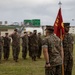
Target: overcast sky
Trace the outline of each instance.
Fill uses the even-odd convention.
[[[19,22],[23,22],[24,19],[40,19],[41,21],[41,25],[53,25],[55,21],[59,8],[59,5],[58,4],[60,0],[0,0],[0,21],[4,21],[2,22],[7,21],[9,22],[7,23]],[[75,19],[75,0],[61,0],[62,4],[62,5],[61,9],[62,7],[62,11],[63,21],[65,22],[69,22],[72,24],[70,25],[75,25],[75,20],[71,20],[74,19]]]

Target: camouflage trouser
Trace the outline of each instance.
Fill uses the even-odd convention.
[[[65,75],[72,75],[72,71],[73,63],[73,59],[69,59],[65,61],[65,66],[64,64],[65,71]]]
[[[29,45],[29,56],[32,57],[32,52],[31,54],[32,49],[31,51],[31,45]]]
[[[10,48],[11,47],[3,47],[4,57],[4,59],[8,59],[9,58]]]
[[[39,49],[35,46],[33,47],[31,47],[32,59],[35,60],[36,60],[37,54],[37,50]]]
[[[62,75],[61,65],[57,65],[59,66],[54,66],[49,68],[45,68],[45,75]]]
[[[22,57],[25,59],[27,55],[27,47],[23,46],[22,47]]]
[[[0,61],[2,57],[2,47],[0,45]]]
[[[43,47],[39,46],[37,57],[40,58],[42,50],[42,48]]]
[[[17,60],[19,55],[20,50],[20,46],[12,46],[13,58],[15,60]]]

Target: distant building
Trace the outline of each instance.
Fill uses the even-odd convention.
[[[3,37],[7,31],[10,35],[14,30],[15,28],[19,29],[20,28],[21,30],[21,26],[17,25],[0,25],[0,30],[2,34]],[[29,32],[33,32],[33,30],[37,30],[37,32],[41,32],[44,36],[45,35],[45,31],[46,25],[38,27],[25,27],[23,31],[24,32],[25,31]],[[69,33],[75,34],[75,26],[71,26],[70,29]]]
[[[14,30],[14,29],[19,28],[21,28],[21,26],[15,25],[0,25],[0,30],[3,37],[7,31],[10,35]]]
[[[0,25],[0,30],[2,34],[3,37],[7,31],[10,35],[12,32],[13,32],[15,28],[19,30],[20,28],[21,30],[22,26],[16,25]],[[26,31],[29,32],[33,32],[33,30],[37,30],[37,32],[41,32],[42,34],[42,27],[24,27],[24,28],[22,32]]]
[[[4,21],[4,24],[7,25],[9,23],[6,21]]]
[[[0,21],[0,25],[2,25],[2,21]]]

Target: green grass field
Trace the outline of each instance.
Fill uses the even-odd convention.
[[[31,58],[30,59],[28,55],[26,60],[21,59],[23,58],[21,56],[22,54],[20,50],[19,61],[20,62],[14,62],[12,58],[12,52],[10,53],[10,57],[8,61],[5,61],[2,57],[2,63],[0,65],[0,75],[45,75],[44,72],[44,64],[45,62],[42,54],[41,58],[43,59],[37,59],[37,61],[32,61]],[[75,75],[75,50],[74,52],[74,60],[73,73],[72,75]]]

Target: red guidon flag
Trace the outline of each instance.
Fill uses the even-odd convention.
[[[61,8],[59,8],[59,10],[54,24],[54,32],[59,38],[63,39],[64,33],[64,27],[63,20],[61,12]]]

